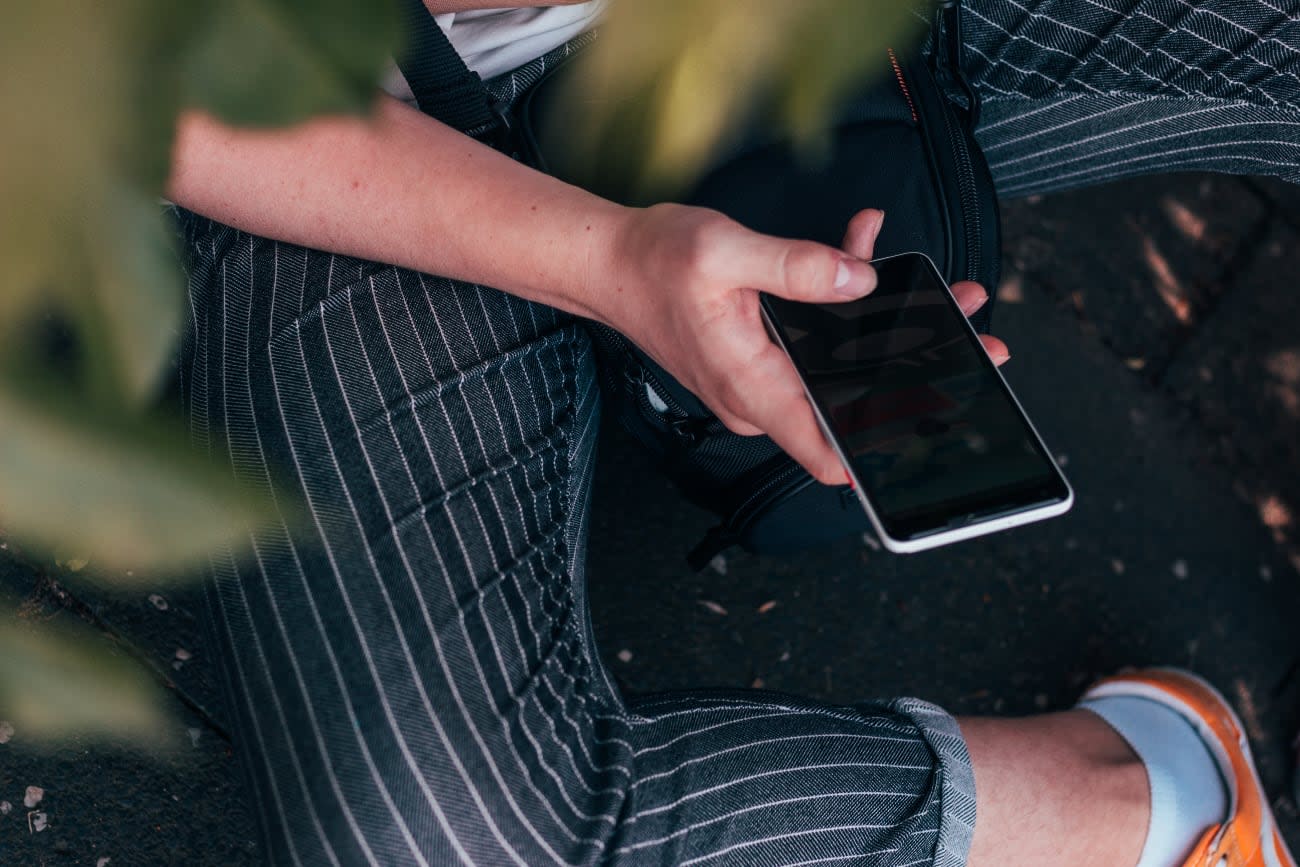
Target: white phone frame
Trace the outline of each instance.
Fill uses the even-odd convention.
[[[1063,500],[1012,514],[978,521],[959,527],[929,534],[920,539],[906,540],[895,539],[887,533],[866,492],[866,488],[837,436],[833,434],[820,406],[811,391],[783,336],[764,305],[760,304],[762,318],[773,340],[791,360],[819,426],[853,481],[854,492],[879,540],[888,551],[901,554],[915,553],[1059,516],[1069,511],[1074,502],[1074,491],[1018,399],[998,368],[988,356],[981,340],[966,316],[962,316],[948,285],[928,255],[920,252],[905,252],[872,260],[872,264],[909,256],[921,256],[952,300],[967,333],[992,368],[1014,407],[1065,489],[1067,495]]]

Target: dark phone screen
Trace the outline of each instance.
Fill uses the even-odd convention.
[[[812,305],[764,296],[795,362],[853,465],[859,480],[889,535],[904,540],[978,519],[1063,500],[1069,493],[1050,456],[1042,449],[984,351],[973,340],[959,308],[927,258],[909,254],[877,262],[878,288],[865,298],[842,304]]]

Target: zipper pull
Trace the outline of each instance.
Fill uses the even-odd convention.
[[[972,131],[978,126],[980,115],[980,96],[967,79],[965,69],[960,4],[959,0],[940,0],[936,14],[938,18],[935,37],[944,44],[935,44],[932,53],[932,64],[941,84],[958,103],[966,109],[969,126]],[[954,85],[958,93],[951,93]]]

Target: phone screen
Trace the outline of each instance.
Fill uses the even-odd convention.
[[[764,302],[806,384],[852,466],[859,483],[888,534],[902,541],[1063,500],[1069,496],[1068,486],[982,347],[934,266],[921,254],[907,254],[877,261],[878,287],[866,298],[842,304],[813,305],[764,296]]]

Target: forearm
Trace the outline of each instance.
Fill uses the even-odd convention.
[[[794,368],[763,331],[758,298],[760,290],[793,300],[827,303],[862,296],[874,286],[875,273],[866,262],[883,214],[878,211],[859,214],[861,240],[850,254],[822,244],[758,235],[715,211],[674,205],[627,209],[530,169],[387,97],[368,120],[331,118],[279,131],[232,130],[196,113],[182,118],[167,195],[178,204],[255,234],[478,283],[610,324],[626,335],[707,403],[733,431],[744,434],[766,433],[825,484],[843,484],[844,467],[820,434]]]
[[[180,124],[167,195],[176,203],[246,231],[282,240],[484,284],[575,313],[593,316],[592,293],[626,209],[520,164],[390,98],[382,98],[372,118],[328,118],[281,130],[235,130],[197,112],[184,115]]]

